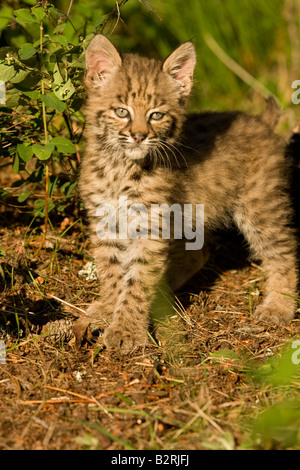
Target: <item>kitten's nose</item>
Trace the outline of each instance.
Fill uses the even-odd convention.
[[[136,132],[132,134],[132,137],[136,143],[140,143],[148,136],[145,133],[141,132]]]

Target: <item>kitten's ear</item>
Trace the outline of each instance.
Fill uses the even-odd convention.
[[[188,96],[191,90],[192,86],[192,82],[194,69],[196,62],[196,54],[194,46],[191,42],[186,42],[180,46],[164,61],[163,66],[163,71],[169,73],[178,83],[180,87],[181,93],[184,96]]]
[[[90,43],[86,51],[85,60],[86,73],[85,74],[85,83],[87,87],[100,87],[104,82],[116,69],[120,67],[122,62],[119,53],[110,41],[103,35],[99,34],[94,37]]]

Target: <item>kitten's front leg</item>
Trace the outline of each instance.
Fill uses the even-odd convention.
[[[100,287],[100,299],[92,303],[88,308],[86,313],[86,317],[81,318],[74,323],[73,328],[73,332],[76,338],[76,343],[79,347],[81,341],[86,334],[86,331],[89,325],[93,325],[98,329],[105,330],[111,322],[114,310],[119,296],[121,292],[120,287],[120,279],[122,279],[121,253],[125,250],[124,244],[115,240],[100,240],[96,237],[91,237],[94,247],[94,254]]]
[[[148,341],[148,333],[150,306],[160,281],[163,276],[166,265],[167,249],[165,241],[159,240],[137,239],[139,240],[132,240],[123,257],[123,277],[120,281],[120,291],[111,323],[104,333],[104,342],[107,347],[111,349],[119,349],[124,353],[130,352],[137,347],[144,347]]]
[[[87,310],[87,316],[91,318],[92,322],[97,322],[101,328],[106,328],[111,322],[113,313],[115,309],[118,298],[121,292],[121,281],[123,276],[122,259],[122,254],[126,249],[126,245],[122,241],[114,240],[100,240],[96,238],[93,240],[94,244],[94,255],[100,287],[100,300],[97,300],[90,305]]]

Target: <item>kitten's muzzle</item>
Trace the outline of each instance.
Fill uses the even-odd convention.
[[[139,131],[139,132],[132,133],[131,136],[135,142],[139,144],[140,143],[146,139],[147,136],[148,135],[144,133]]]

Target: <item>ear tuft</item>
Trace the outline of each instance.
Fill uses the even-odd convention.
[[[196,54],[194,46],[191,42],[186,42],[180,46],[164,61],[163,66],[163,71],[170,74],[173,79],[179,84],[182,96],[188,96],[191,90],[192,86],[193,74],[196,62]]]
[[[86,71],[85,76],[85,83],[87,87],[94,88],[102,86],[108,77],[121,66],[122,61],[118,52],[111,42],[103,35],[99,34],[92,39],[86,51],[85,60]]]

